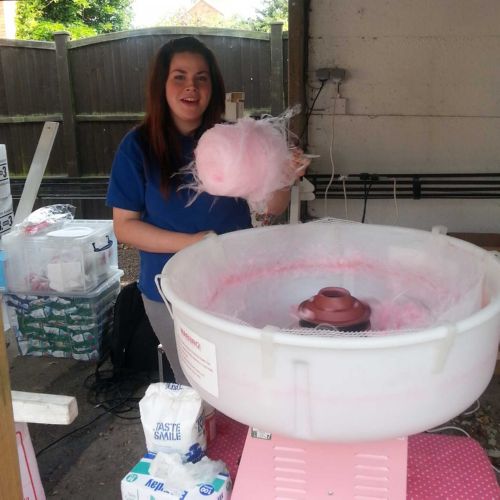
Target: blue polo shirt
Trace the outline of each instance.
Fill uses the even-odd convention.
[[[188,189],[177,190],[178,186],[190,181],[191,177],[179,175],[174,178],[167,197],[160,192],[160,169],[158,164],[149,164],[147,170],[145,155],[138,131],[134,129],[126,135],[119,146],[113,162],[108,189],[106,205],[141,213],[141,220],[163,229],[185,233],[194,233],[211,230],[218,234],[251,227],[251,218],[248,205],[245,200],[226,197],[215,197],[206,193],[200,194],[191,205],[187,206],[193,197],[193,192]],[[140,250],[140,265],[139,288],[150,300],[162,301],[153,278],[162,272],[164,265],[173,254],[169,253],[153,253]],[[181,136],[183,161],[182,167],[192,161],[196,142],[194,138]]]

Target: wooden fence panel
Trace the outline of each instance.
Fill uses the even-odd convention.
[[[8,116],[49,114],[56,112],[60,107],[55,61],[55,53],[54,44],[49,42],[37,42],[41,45],[37,47],[36,42],[26,42],[27,46],[19,42],[12,41],[8,42],[4,41],[0,51],[0,113],[1,117]]]
[[[44,121],[39,122],[11,123],[0,123],[0,144],[6,144],[8,164],[11,177],[20,176],[26,176],[30,166],[44,125]],[[54,143],[47,167],[46,171],[48,175],[66,175],[65,157],[62,138],[61,127],[60,127]]]
[[[137,30],[66,42],[62,34],[56,52],[56,44],[49,42],[0,40],[0,143],[6,143],[11,177],[26,176],[45,120],[60,121],[61,125],[50,157],[45,176],[54,192],[54,197],[44,194],[41,204],[63,201],[73,202],[79,209],[81,217],[110,217],[110,211],[104,207],[101,190],[98,199],[88,199],[80,192],[76,198],[62,198],[63,184],[50,184],[50,178],[73,176],[73,180],[102,176],[101,185],[109,173],[114,154],[120,141],[127,131],[140,121],[144,113],[146,83],[153,57],[161,46],[172,37],[194,35],[213,50],[221,68],[227,91],[245,91],[245,108],[257,114],[271,111],[271,83],[270,34],[244,31],[178,27]],[[73,134],[76,145],[69,147],[68,137]],[[287,64],[284,60],[285,76]]]
[[[168,29],[141,30],[133,36],[123,37],[109,35],[83,41],[70,42],[69,54],[76,114],[127,112],[139,112],[144,110],[145,87],[152,60],[160,47],[170,39],[188,34],[194,34],[214,52],[220,66],[228,91],[243,90],[247,93],[246,108],[270,108],[269,93],[270,61],[269,40],[267,34],[251,37],[252,32],[242,32],[245,36],[228,35],[228,30],[216,31],[209,35],[202,30],[193,30],[180,34]],[[265,71],[255,75],[256,67]],[[263,68],[259,67],[262,60]]]
[[[79,122],[77,126],[77,141],[79,153],[80,167],[81,172],[85,175],[109,175],[114,155],[117,148],[122,138],[139,121],[128,120],[113,122],[109,121],[93,122]]]
[[[61,121],[59,90],[56,71],[54,43],[48,42],[32,42],[3,40],[0,49],[0,144],[6,144],[11,176],[26,175],[30,166],[45,120]],[[61,141],[56,141],[47,169],[54,174],[65,174],[65,161]]]
[[[70,49],[69,53],[75,109],[77,115],[103,113],[107,114],[123,112],[144,112],[144,101],[145,81],[148,70],[149,61],[142,56],[144,42],[136,37],[132,39],[126,39],[92,44]]]
[[[152,61],[159,48],[170,39],[191,34],[196,36],[212,50],[216,56],[228,91],[244,91],[246,97],[245,108],[268,112],[270,105],[270,52],[268,35],[222,30],[185,30],[157,28],[134,32],[132,36],[120,33],[69,43],[69,55],[76,123],[76,134],[79,156],[79,170],[82,175],[108,175],[114,153],[121,137],[117,138],[138,123],[145,106],[146,83]]]

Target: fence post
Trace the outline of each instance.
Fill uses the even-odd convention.
[[[301,104],[302,112],[292,118],[290,126],[292,132],[296,134],[304,145],[306,142],[304,137],[300,137],[303,133],[306,134],[306,94],[305,87],[306,82],[305,75],[307,55],[308,19],[308,4],[310,3],[305,0],[296,0],[289,3],[289,26],[288,51],[289,55],[288,74],[288,100],[289,106],[293,106],[297,104]]]
[[[68,176],[72,177],[76,177],[80,175],[78,164],[78,155],[76,143],[76,125],[74,105],[69,65],[67,43],[70,38],[70,34],[65,31],[54,32],[55,45],[56,47],[56,64],[63,118],[63,136],[64,156],[66,160],[66,164]]]
[[[283,31],[283,22],[276,22],[271,24],[270,44],[271,60],[271,115],[276,116],[283,112],[284,108],[284,94],[283,75],[284,71],[283,56],[283,39],[282,35]]]

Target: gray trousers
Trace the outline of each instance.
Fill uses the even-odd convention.
[[[152,301],[143,295],[142,295],[146,313],[153,329],[166,354],[175,377],[176,383],[189,386],[190,385],[181,368],[177,351],[174,329],[174,324],[166,305],[162,302]]]

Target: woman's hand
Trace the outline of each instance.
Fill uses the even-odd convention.
[[[292,184],[299,180],[305,173],[311,162],[311,160],[305,156],[303,150],[297,147],[292,147],[292,157],[289,163],[290,173],[290,177],[292,181]],[[290,192],[291,186],[274,192],[271,196],[267,204],[267,208],[266,213],[270,215],[280,215],[287,209],[290,201]]]
[[[291,168],[292,168],[295,174],[295,180],[300,179],[305,173],[311,162],[310,158],[305,156],[303,150],[297,147],[293,147],[292,150]]]

